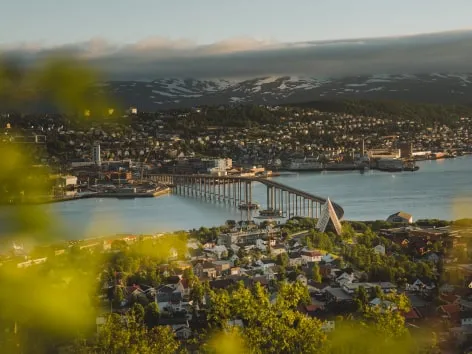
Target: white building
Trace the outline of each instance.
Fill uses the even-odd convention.
[[[385,246],[384,246],[380,244],[378,245],[373,248],[374,252],[381,255],[385,255],[386,251]]]
[[[74,186],[77,185],[77,178],[76,176],[72,176],[68,175],[66,176],[61,176],[59,179],[60,184],[65,187],[70,185]]]

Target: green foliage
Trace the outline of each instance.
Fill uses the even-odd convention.
[[[330,252],[334,249],[335,246],[332,238],[325,233],[321,233],[313,230],[307,235],[307,243],[309,239],[309,241],[312,246],[312,247]]]
[[[122,305],[121,305],[124,299],[124,295],[122,287],[118,286],[115,286],[113,299],[112,306],[113,304],[113,308],[117,309],[121,308]]]
[[[457,121],[460,117],[467,116],[472,116],[472,108],[467,106],[453,105],[441,105],[421,103],[414,103],[395,101],[385,101],[380,100],[376,101],[358,100],[346,100],[342,101],[319,101],[309,102],[302,104],[297,104],[297,107],[309,107],[314,108],[323,112],[331,112],[344,113],[358,116],[375,117],[385,119],[391,119],[395,121],[402,119],[414,121],[429,124],[436,122],[446,124]]]
[[[231,293],[225,290],[217,291],[210,291],[211,304],[208,315],[212,322],[222,328],[228,328],[228,319],[242,319],[246,325],[241,332],[241,337],[251,350],[252,353],[275,353],[286,352],[307,353],[319,350],[327,338],[321,330],[321,324],[318,320],[309,318],[296,311],[298,304],[309,302],[309,295],[306,287],[299,283],[291,284],[282,283],[278,290],[278,295],[275,303],[271,304],[266,290],[257,283],[251,291],[240,284]]]
[[[315,263],[312,270],[313,274],[313,278],[311,279],[316,283],[321,283],[322,281],[322,277],[320,273],[320,269],[317,263],[315,261]]]
[[[159,320],[160,315],[159,310],[157,303],[153,302],[152,302],[148,304],[144,310],[144,322],[148,328],[151,328],[157,325]]]
[[[356,290],[354,294],[353,299],[356,304],[357,310],[361,312],[364,312],[368,306],[367,307],[369,300],[370,297],[366,290],[363,286],[359,286]]]
[[[281,266],[285,268],[286,268],[289,262],[289,258],[287,254],[285,253],[280,253],[282,254],[278,254],[276,258],[276,264]]]
[[[82,349],[81,353],[108,353],[119,354],[123,353],[130,354],[139,354],[143,353],[147,354],[156,353],[176,353],[179,349],[179,345],[174,336],[171,327],[161,326],[150,329],[135,322],[132,317],[122,317],[113,313],[107,318],[106,322],[99,330],[96,342]]]
[[[143,323],[144,321],[145,314],[145,310],[143,306],[139,303],[134,303],[131,309],[131,313],[137,323]]]

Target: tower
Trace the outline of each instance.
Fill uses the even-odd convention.
[[[92,158],[94,163],[99,167],[101,166],[101,154],[100,145],[99,143],[95,143],[93,146],[92,151]]]

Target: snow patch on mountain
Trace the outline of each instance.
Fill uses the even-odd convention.
[[[162,96],[173,97],[177,96],[177,95],[172,93],[155,90],[152,90],[152,92]]]

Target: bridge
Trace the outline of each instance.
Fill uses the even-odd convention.
[[[253,183],[259,183],[266,186],[266,202],[267,208],[275,211],[279,211],[288,217],[299,216],[306,217],[317,218],[321,215],[322,205],[326,203],[327,199],[274,181],[266,178],[250,177],[195,175],[157,174],[148,176],[151,180],[172,186],[174,193],[185,196],[199,198],[211,202],[217,202],[230,204],[236,207],[243,205],[249,206],[253,204],[252,195]],[[344,210],[339,204],[332,202],[332,205],[339,219],[344,216]]]

